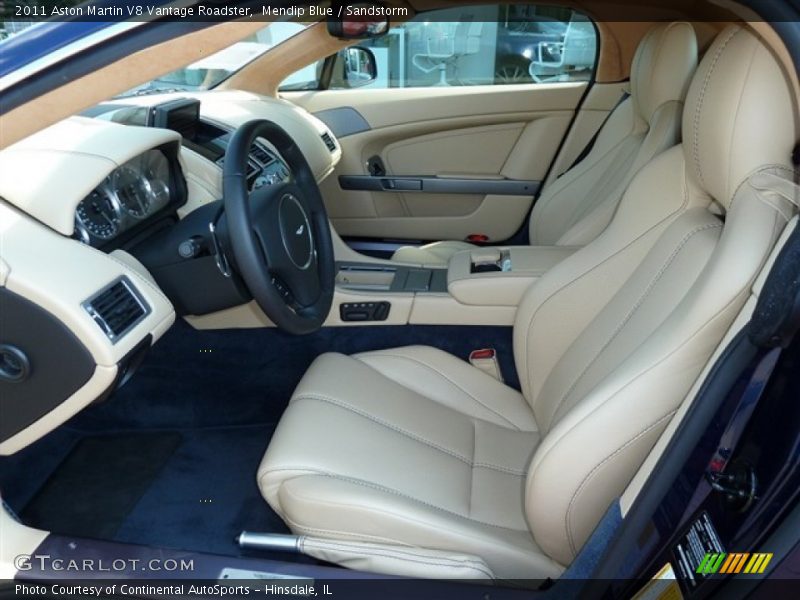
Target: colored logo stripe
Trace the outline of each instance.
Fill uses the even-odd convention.
[[[772,553],[757,553],[752,555],[752,558],[743,572],[748,573],[757,573],[759,574],[764,572],[773,555]]]
[[[773,557],[773,553],[707,553],[696,569],[696,573],[706,575],[718,573],[723,574],[737,574],[741,573],[750,574],[760,574],[764,572],[767,566]]]
[[[696,573],[703,574],[712,574],[717,572],[722,564],[726,556],[726,553],[719,553],[709,554],[707,553],[696,570]]]

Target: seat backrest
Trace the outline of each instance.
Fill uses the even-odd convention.
[[[584,68],[591,67],[594,61],[594,57],[596,52],[596,37],[595,26],[588,18],[581,16],[577,16],[568,24],[564,38],[561,64],[577,68]]]
[[[518,310],[514,334],[515,357],[523,391],[544,437],[529,465],[526,486],[526,516],[536,541],[547,554],[564,565],[570,563],[611,502],[622,492],[704,367],[749,294],[751,286],[795,207],[750,184],[751,176],[766,171],[785,179],[792,177],[790,156],[798,134],[798,121],[788,81],[772,53],[747,29],[731,25],[713,42],[692,81],[683,115],[684,142],[656,157],[637,174],[626,191],[611,225],[594,241],[552,269],[528,290]]]
[[[645,36],[638,46],[631,68],[631,96],[616,108],[603,127],[588,155],[578,164],[547,186],[533,208],[529,224],[531,245],[584,245],[598,236],[609,224],[625,189],[637,171],[652,158],[680,141],[680,122],[684,99],[688,85],[697,64],[697,39],[690,23],[676,22],[654,26]]]

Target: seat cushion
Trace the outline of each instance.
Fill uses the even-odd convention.
[[[441,241],[417,247],[413,246],[404,246],[399,248],[392,256],[392,260],[404,263],[417,264],[436,266],[446,266],[450,258],[459,251],[467,250],[477,247],[466,242],[456,241]]]
[[[458,358],[433,348],[414,346],[357,355],[323,354],[312,364],[293,396],[258,471],[258,483],[265,498],[296,533],[331,539],[353,540],[465,553],[482,557],[497,577],[538,579],[558,576],[563,568],[543,554],[533,541],[524,517],[523,490],[527,465],[540,439],[531,410],[520,394]]]

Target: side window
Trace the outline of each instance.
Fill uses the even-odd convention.
[[[352,85],[345,80],[347,53],[338,53],[328,89],[342,89],[352,87],[377,88],[521,84],[547,83],[589,80],[596,64],[597,40],[594,24],[585,16],[568,8],[536,5],[481,5],[449,8],[426,12],[403,24],[392,28],[385,36],[360,42],[359,47],[368,48],[374,54],[377,76],[370,83]]]

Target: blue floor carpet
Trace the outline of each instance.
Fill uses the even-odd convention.
[[[258,465],[295,386],[314,359],[323,352],[334,351],[346,354],[413,344],[431,345],[466,359],[471,349],[495,347],[507,383],[519,386],[513,362],[511,327],[401,326],[378,326],[367,328],[327,328],[308,336],[294,337],[273,329],[198,331],[180,320],[152,349],[131,380],[104,402],[87,408],[63,426],[11,457],[0,457],[0,492],[11,509],[29,519],[44,518],[41,511],[25,511],[58,475],[59,469],[70,467],[69,458],[82,447],[80,461],[91,466],[93,458],[81,440],[135,434],[177,434],[181,439],[154,468],[129,462],[130,476],[148,484],[121,489],[118,499],[93,506],[99,520],[108,515],[107,529],[87,525],[88,533],[113,530],[111,540],[230,555],[242,555],[233,538],[243,530],[279,533],[288,532],[284,524],[261,497],[255,481]],[[89,502],[60,481],[58,490],[66,507],[71,501]],[[111,464],[103,484],[113,485],[120,477]],[[101,465],[103,458],[102,444],[89,444]],[[69,517],[67,513],[44,515],[52,521]],[[54,513],[59,503],[50,502],[45,513]]]

